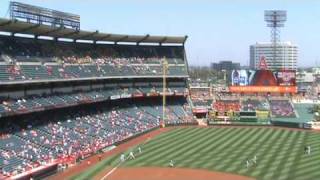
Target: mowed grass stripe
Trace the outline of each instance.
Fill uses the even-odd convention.
[[[185,154],[186,155],[189,157],[196,158],[202,157],[200,156],[207,153],[202,152],[208,150],[213,151],[214,149],[213,147],[215,143],[216,142],[226,136],[225,134],[229,134],[231,132],[230,130],[226,130],[226,131],[220,133],[219,131],[214,131],[207,137],[201,146],[197,146],[197,148],[193,148],[196,150],[192,150]],[[220,129],[219,129],[220,131],[222,130]],[[231,137],[231,134],[230,135]],[[195,152],[197,153],[194,153]]]
[[[269,157],[267,162],[264,164],[266,164],[265,168],[259,176],[263,179],[267,179],[269,180],[272,175],[273,175],[274,171],[272,170],[268,170],[273,168],[277,169],[277,166],[273,166],[275,165],[273,163],[277,162],[279,157],[279,152],[281,152],[284,146],[283,146],[290,136],[291,132],[287,130],[281,130],[282,132],[281,136],[280,136],[278,141],[276,147],[271,149],[273,156]],[[269,154],[271,154],[270,152],[269,150]]]
[[[275,139],[268,141],[264,147],[263,150],[264,153],[259,155],[258,166],[255,167],[249,170],[246,174],[250,174],[250,171],[252,174],[256,174],[258,175],[261,179],[266,171],[267,170],[272,173],[272,170],[270,169],[271,163],[273,163],[274,162],[270,159],[273,159],[276,153],[278,153],[278,148],[282,145],[282,141],[285,134],[286,136],[286,132],[282,130],[275,130],[273,131],[277,132],[278,137]],[[269,175],[271,174],[269,173],[268,173]]]
[[[148,142],[148,146],[151,146],[156,149],[157,148],[162,147],[163,143],[170,142],[170,144],[172,140],[176,140],[180,138],[181,136],[186,135],[186,132],[190,132],[188,134],[192,133],[196,133],[198,132],[197,128],[182,128],[180,132],[179,130],[179,133],[175,133],[173,136],[167,137],[167,134],[166,133],[162,134],[165,136],[160,138],[157,137],[149,143]],[[177,131],[176,129],[175,131]]]
[[[207,137],[209,133],[213,133],[211,131],[207,129],[208,130],[203,129],[199,129],[199,133],[192,137],[188,139],[185,138],[183,143],[182,143],[177,146],[175,146],[172,148],[167,147],[164,151],[162,151],[158,154],[157,155],[153,155],[153,158],[151,159],[146,160],[148,161],[152,161],[154,160],[163,166],[167,166],[169,162],[169,159],[174,159],[178,157],[178,155],[183,155],[181,151],[185,151],[189,145],[195,142],[199,139],[203,141],[207,140],[204,138]],[[194,148],[196,147],[195,145]]]
[[[166,148],[162,149],[158,152],[155,153],[157,154],[150,153],[149,156],[145,157],[145,161],[147,162],[150,161],[157,162],[159,165],[163,164],[162,165],[164,164],[159,161],[159,158],[161,158],[161,156],[167,158],[164,153],[168,152],[168,150],[170,150],[174,151],[178,148],[181,148],[177,146],[176,147],[175,143],[171,145],[175,147],[173,148]],[[182,144],[182,146],[186,146],[188,143],[189,142],[185,140],[187,139],[182,139],[183,143],[180,143],[178,144]],[[184,137],[186,138],[190,141],[194,141],[192,140],[196,138],[195,136],[190,137],[192,138]],[[201,134],[203,133],[199,132],[197,133],[201,133]],[[170,147],[170,144],[166,144],[169,145]],[[150,157],[151,155],[152,157],[152,158]]]
[[[185,132],[185,128],[178,128],[171,130],[167,132],[165,132],[161,134],[158,136],[157,136],[149,141],[148,142],[147,144],[151,145],[156,144],[157,144],[160,142],[158,141],[163,142],[164,140],[171,139],[176,136],[180,134],[186,133]]]
[[[237,150],[237,153],[234,153],[230,158],[229,162],[225,167],[227,172],[232,172],[236,171],[236,173],[238,169],[243,169],[245,166],[245,162],[243,161],[239,162],[241,163],[231,160],[233,159],[237,159],[238,157],[247,158],[253,158],[256,154],[257,156],[257,151],[260,147],[270,135],[273,132],[269,129],[265,129],[267,128],[260,129],[259,127],[259,131],[255,136],[254,142],[258,142],[250,144],[246,143],[241,147]],[[246,145],[256,147],[252,150],[251,148],[246,148],[245,144]]]
[[[171,143],[170,144],[174,142],[179,143],[183,141],[182,137],[186,136],[186,131],[191,132],[187,135],[190,136],[190,137],[196,133],[199,133],[197,129],[195,128],[189,129],[190,128],[186,129],[185,129],[180,133],[175,135],[170,138],[160,139],[159,141],[157,138],[156,142],[158,143],[149,143],[142,147],[143,148],[143,152],[141,156],[133,161],[138,162],[142,160],[148,156],[150,152],[154,152],[161,151],[161,149],[165,147],[167,143]],[[133,162],[131,160],[130,162],[128,162],[124,165],[129,165]]]
[[[233,154],[234,149],[232,148],[236,148],[238,152],[238,154],[244,152],[246,148],[247,149],[246,145],[250,144],[250,143],[255,141],[261,134],[259,133],[259,129],[250,129],[250,132],[241,137],[238,141],[230,146],[230,148],[229,148],[223,152],[218,160],[220,162],[218,166],[216,166],[216,169],[221,170],[223,170],[231,166],[234,162],[234,160],[230,159],[233,157],[228,157]],[[239,158],[244,160],[247,157],[240,156],[236,156],[236,158]]]
[[[311,161],[307,163],[300,169],[299,168],[299,172],[295,173],[294,179],[295,177],[295,179],[312,180],[318,180],[320,176],[319,167],[319,162],[313,161]]]
[[[252,127],[248,128],[239,127],[203,128],[192,127],[188,128],[181,128],[166,132],[152,139],[142,146],[143,152],[141,155],[137,154],[137,159],[128,161],[124,166],[168,166],[171,157],[176,163],[177,167],[196,168],[227,172],[250,176],[260,180],[274,179],[281,180],[317,180],[320,176],[319,163],[320,165],[320,134],[304,131],[299,131],[280,129],[258,128]],[[257,155],[258,167],[251,167],[247,169],[243,161],[247,157],[252,159],[254,155]],[[312,153],[309,157],[303,153],[303,147],[310,144],[312,148]],[[119,157],[114,158],[119,160]]]
[[[193,138],[197,135],[195,134],[200,134],[203,132],[196,128],[195,128],[191,130],[191,134],[188,130],[189,133],[183,133],[178,136],[177,136],[169,141],[162,142],[163,146],[159,148],[156,148],[159,146],[154,147],[146,146],[145,149],[144,153],[138,158],[134,160],[126,162],[125,166],[132,164],[136,164],[136,165],[140,162],[144,162],[141,164],[145,164],[150,162],[148,161],[158,162],[155,160],[159,158],[157,157],[161,157],[163,151],[173,149],[166,146],[169,144],[177,144],[177,145],[182,147],[183,146],[187,143],[185,139],[193,140]],[[154,155],[157,154],[157,156]]]
[[[244,154],[240,154],[237,156],[243,156],[247,158],[251,158],[251,159],[255,156],[257,156],[257,162],[261,158],[259,153],[260,153],[264,146],[262,145],[266,144],[267,141],[268,143],[268,139],[272,138],[272,134],[274,134],[274,131],[271,129],[266,129],[266,133],[265,131],[262,136],[260,133],[260,138],[257,142],[259,143],[255,143],[251,145],[253,148],[249,147],[246,151],[242,152]],[[235,169],[231,170],[234,172],[238,172],[238,173],[242,170],[246,169],[246,162],[243,161],[237,165]],[[246,174],[247,175],[253,171],[247,171]],[[238,163],[237,161],[236,163]],[[231,172],[230,170],[229,172]]]
[[[320,141],[320,140],[315,140],[312,133],[308,133],[307,136],[305,144],[311,146],[311,155],[302,154],[301,157],[299,164],[297,166],[294,178],[307,179],[305,180],[312,179],[319,179],[320,175],[320,160],[319,155],[320,155],[319,151],[320,150],[315,147],[319,147]]]
[[[206,162],[208,162],[208,158],[210,161],[212,157],[212,155],[208,155],[210,151],[214,151],[216,143],[217,142],[222,139],[222,137],[226,136],[226,134],[230,134],[232,132],[227,132],[231,130],[232,129],[225,129],[223,133],[219,133],[218,131],[213,131],[215,132],[211,134],[201,147],[197,148],[196,147],[196,152],[188,156],[188,158],[184,158],[184,159],[188,159],[184,161],[189,161],[190,158],[197,160],[192,162],[192,166],[197,167],[201,166],[202,165]],[[204,168],[206,168],[205,166]],[[221,128],[220,129],[221,131]]]
[[[222,137],[219,141],[215,142],[216,143],[216,147],[213,152],[220,153],[221,153],[229,146],[240,138],[242,138],[240,137],[250,131],[250,129],[245,128],[247,129],[235,129],[230,133]]]
[[[272,167],[269,168],[269,172],[270,171],[273,173],[269,173],[267,177],[271,177],[279,173],[278,171],[280,168],[280,164],[282,159],[287,158],[289,158],[288,153],[290,145],[290,143],[293,139],[292,132],[290,135],[283,144],[279,146],[281,146],[281,150],[277,151],[276,154],[275,158],[276,158],[272,163]]]
[[[102,162],[86,171],[78,176],[74,176],[77,177],[73,179],[77,179],[79,178],[88,179],[92,179],[89,177],[92,177],[100,171],[97,170],[101,169],[100,165],[98,165],[102,163],[105,164],[109,164],[110,166],[114,166],[118,164],[120,161],[119,156],[120,158],[120,154],[119,154],[106,159]],[[151,142],[156,139],[161,139],[163,140],[168,139],[175,136],[180,133],[180,134],[188,132],[189,130],[191,131],[195,129],[191,128],[179,128],[177,129],[171,130],[162,134],[161,134],[151,141],[149,142]],[[125,153],[127,156],[129,152],[125,152]],[[161,136],[164,134],[165,134],[165,136]],[[132,148],[129,149],[133,149],[133,146]],[[105,169],[104,167],[103,169]],[[108,163],[109,162],[111,163]]]
[[[210,132],[210,134],[205,138],[204,138],[201,140],[202,144],[198,145],[197,148],[191,148],[193,149],[188,148],[189,151],[183,154],[185,156],[193,158],[199,158],[202,154],[203,156],[202,150],[206,148],[208,148],[212,149],[212,146],[210,146],[214,143],[211,143],[222,138],[225,134],[229,134],[231,132],[224,132],[212,131],[214,132]],[[194,145],[193,143],[192,145]]]
[[[288,156],[288,152],[287,152],[289,149],[290,143],[293,139],[293,137],[294,137],[292,133],[290,133],[288,138],[287,138],[285,142],[280,145],[282,149],[276,152],[276,156],[277,156],[275,160],[275,161],[272,162],[272,167],[270,167],[269,171],[273,172],[271,173],[269,173],[268,176],[272,177],[272,175],[276,174],[279,169],[281,161],[281,160],[287,156]]]
[[[295,156],[295,158],[293,162],[294,166],[291,167],[289,171],[292,172],[289,175],[288,179],[293,179],[295,176],[295,172],[296,174],[297,169],[296,169],[302,156]],[[303,134],[303,139],[301,143],[302,148],[306,146],[306,142],[308,137],[308,133],[304,132],[300,132]]]
[[[274,141],[278,139],[281,135],[282,131],[280,130],[269,129],[272,131],[272,135],[268,138],[263,145],[263,146],[260,147],[260,151],[257,153],[257,157],[259,157],[258,161],[259,164],[256,168],[255,166],[255,170],[251,172],[247,171],[249,170],[245,168],[236,169],[238,170],[234,172],[237,172],[238,174],[249,175],[250,175],[254,173],[256,174],[255,178],[258,174],[260,174],[264,167],[263,164],[263,160],[266,159],[265,161],[267,160],[266,156],[268,153],[268,152]]]
[[[95,166],[91,168],[86,171],[79,174],[75,176],[71,179],[90,179],[89,176],[92,175],[92,177],[100,171],[97,170],[101,169],[102,166],[100,165],[106,164],[113,166],[117,165],[120,161],[120,154],[112,156],[111,157],[100,162]],[[186,132],[182,129],[184,128],[176,128],[178,129],[174,129],[159,135],[155,139],[166,139],[176,135],[179,133],[183,133]],[[128,152],[125,152],[126,155],[128,155]],[[153,142],[154,139],[152,139],[153,140],[149,142]],[[129,149],[133,149],[135,147],[133,147]],[[162,135],[166,134],[165,135],[165,136]]]
[[[172,137],[174,137],[180,134],[182,134],[186,132],[182,129],[184,128],[178,128],[180,129],[175,129],[164,133],[160,135],[153,139],[150,140],[152,141],[145,142],[144,147],[140,147],[142,148],[142,151],[144,151],[143,148],[149,144],[151,144],[155,142],[159,139],[163,142],[168,139],[172,139]],[[118,154],[113,157],[113,160],[110,161],[110,166],[116,166],[120,161],[120,154],[124,153],[127,157],[130,151],[134,149],[139,145],[136,146],[129,148],[131,149],[125,150],[128,152],[123,152]],[[166,134],[165,135],[165,136],[162,135]]]
[[[171,134],[170,136],[166,137],[156,138],[150,142],[146,144],[142,147],[143,149],[147,150],[146,152],[158,150],[158,149],[163,147],[166,143],[171,143],[175,141],[180,140],[182,136],[185,136],[187,130],[188,131],[190,132],[190,136],[192,133],[196,133],[198,132],[195,128],[191,129],[188,128],[183,130],[178,133]]]
[[[167,146],[162,148],[167,149],[168,149],[168,145],[170,148],[169,149],[173,147],[173,149],[176,149],[176,145],[175,144],[177,143],[171,144],[167,143]],[[158,151],[154,152],[155,151],[149,151],[147,152],[151,154],[148,156],[155,156],[153,155],[160,153]],[[219,133],[221,131],[221,134],[225,133],[223,131],[219,130]],[[211,130],[211,133],[216,131],[212,131],[212,129],[208,129]],[[199,129],[198,127],[199,131],[201,131],[204,129]],[[185,141],[185,139],[182,139],[182,141]],[[144,160],[142,159],[138,160],[140,161]],[[232,130],[229,131],[232,132]],[[186,138],[188,138],[187,136]]]
[[[115,163],[114,161],[110,164],[115,165],[117,165],[120,161],[120,154],[124,153],[127,157],[129,153],[131,151],[133,151],[134,153],[138,153],[137,147],[141,147],[143,152],[143,148],[149,145],[149,144],[156,143],[159,139],[161,143],[162,142],[165,142],[166,140],[170,140],[175,137],[180,135],[181,134],[185,133],[185,132],[182,127],[181,129],[174,129],[167,132],[161,134],[155,138],[153,139],[147,140],[144,142],[135,146],[131,147],[124,152],[118,154],[119,157]],[[190,129],[192,129],[191,127]]]
[[[187,147],[186,148],[187,152],[182,154],[184,155],[182,156],[177,156],[177,166],[182,167],[183,167],[184,164],[186,167],[201,168],[202,168],[201,165],[209,160],[207,159],[203,159],[199,158],[198,154],[202,154],[204,153],[199,153],[201,150],[207,147],[208,148],[214,148],[210,145],[212,145],[212,141],[216,140],[224,136],[226,134],[224,133],[211,132],[209,131],[210,132],[208,136],[205,138],[201,139],[201,141],[191,144],[189,145],[197,148]],[[175,153],[178,155],[183,152],[180,151]]]
[[[297,151],[294,148],[294,146],[297,140],[301,134],[300,132],[296,131],[292,131],[291,133],[290,140],[286,143],[290,143],[289,144],[288,148],[284,149],[282,152],[279,152],[280,155],[283,154],[282,157],[276,162],[280,162],[276,164],[277,168],[273,175],[271,179],[279,179],[281,175],[283,170],[285,169],[286,165],[290,164],[292,164],[288,162],[289,157],[293,154],[295,156],[299,155]]]
[[[192,164],[198,160],[192,156],[192,153],[194,153],[200,149],[204,147],[205,142],[209,141],[208,140],[207,138],[211,136],[209,135],[213,135],[212,131],[208,130],[206,130],[207,132],[201,137],[206,137],[204,138],[196,137],[200,140],[194,141],[193,141],[185,147],[183,148],[178,149],[170,154],[171,153],[167,154],[167,158],[169,159],[173,159],[174,160],[177,167],[189,167],[190,164]],[[167,160],[163,160],[166,162],[166,161],[168,162]]]
[[[215,138],[213,142],[213,140],[208,140],[211,141],[211,146],[214,147],[218,147],[216,148],[211,149],[211,152],[215,151],[219,148],[219,144],[220,144],[226,141],[226,139],[231,139],[228,137],[235,137],[235,133],[236,134],[241,131],[239,131],[239,130],[231,128],[218,128],[220,129],[224,130],[223,131],[220,136],[218,135],[215,136],[220,138]],[[202,150],[199,151],[202,153],[208,153],[206,152],[202,152]],[[217,134],[216,132],[215,134]]]
[[[173,145],[169,142],[163,142],[164,145],[160,147],[162,148],[158,149],[160,148],[148,147],[147,146],[148,150],[147,154],[149,154],[153,155],[155,153],[156,155],[159,151],[163,151],[165,149],[173,147],[171,146]],[[223,134],[222,130],[218,130],[220,131],[216,133]],[[181,141],[185,141],[185,139],[183,138],[181,138]],[[190,138],[185,136],[187,135],[182,135],[186,138]],[[187,133],[188,133],[189,136],[191,134],[188,132],[184,132]],[[168,148],[169,143],[170,145]],[[175,143],[177,143],[176,141]]]
[[[291,153],[288,153],[288,156],[285,156],[287,157],[283,159],[283,164],[280,164],[279,174],[277,177],[277,179],[281,180],[285,180],[289,178],[289,175],[291,167],[295,165],[294,162],[296,156],[300,156],[302,151],[301,148],[300,143],[298,142],[302,141],[303,137],[303,133],[301,132],[297,132],[297,136],[294,140],[293,138],[293,146],[289,148],[291,148]]]
[[[230,136],[232,137],[226,136],[225,136],[222,138],[221,138],[220,142],[223,142],[223,146],[219,146],[219,144],[209,153],[211,157],[210,160],[212,161],[205,161],[201,164],[201,168],[210,169],[215,169],[217,168],[213,166],[219,164],[219,160],[222,155],[221,151],[225,150],[225,147],[227,147],[231,145],[235,142],[239,140],[239,137],[240,139],[242,135],[246,135],[249,131],[250,133],[250,129],[243,130],[239,129],[241,130],[237,130],[237,132],[233,132]],[[238,132],[239,131],[241,132]]]

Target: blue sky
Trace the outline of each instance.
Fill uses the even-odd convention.
[[[142,35],[146,34],[157,35],[187,35],[189,36],[186,46],[188,60],[191,65],[208,65],[212,62],[216,62],[220,60],[231,60],[239,62],[244,65],[248,64],[249,58],[249,45],[253,44],[257,41],[270,41],[270,29],[267,28],[263,17],[264,10],[273,9],[287,10],[288,19],[285,25],[285,28],[281,29],[281,40],[287,41],[291,41],[299,46],[299,53],[298,66],[313,66],[320,65],[319,45],[320,39],[320,1],[314,0],[205,0],[16,0],[18,1],[77,14],[81,15],[81,28],[87,30],[99,30],[100,32],[134,34]],[[0,16],[7,16],[9,0],[0,0]]]

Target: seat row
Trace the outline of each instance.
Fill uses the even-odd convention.
[[[159,126],[162,110],[160,101],[154,105],[154,101],[146,101],[142,102],[121,102],[112,106],[96,106],[92,108],[80,109],[73,113],[67,112],[68,110],[63,114],[57,113],[40,118],[35,116],[21,122],[11,121],[7,121],[5,125],[0,127],[0,167],[2,175],[7,177],[18,174],[53,161],[61,162],[63,159],[70,158],[74,159],[83,157],[135,135]],[[167,117],[166,122],[169,124],[176,124],[192,122],[190,118],[191,113],[185,100],[176,100],[174,101],[169,101],[166,109]]]

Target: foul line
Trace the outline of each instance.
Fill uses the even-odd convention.
[[[104,180],[114,172],[122,163],[120,163],[110,171],[104,176],[99,180]]]
[[[116,171],[117,168],[123,163],[131,157],[127,156],[126,160],[122,162],[120,161],[118,165],[116,166],[105,175],[99,180],[106,180],[107,177],[111,175],[114,171]],[[142,147],[152,139],[150,138],[149,137],[146,141],[144,141],[143,145],[142,143],[140,147]]]

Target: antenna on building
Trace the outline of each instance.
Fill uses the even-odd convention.
[[[286,11],[282,10],[266,10],[264,14],[264,19],[267,23],[267,27],[270,27],[271,29],[271,41],[273,45],[273,63],[281,64],[281,62],[281,61],[277,59],[277,48],[278,44],[280,41],[280,28],[285,26],[284,25],[284,24],[287,19],[287,15]],[[284,62],[282,62],[283,64],[281,65],[285,66],[284,63]],[[286,67],[281,67],[284,68]]]

